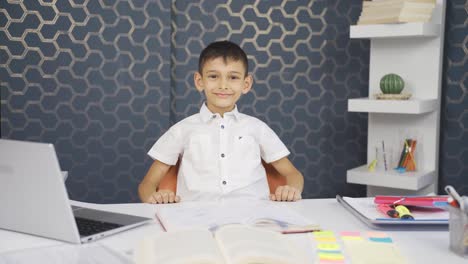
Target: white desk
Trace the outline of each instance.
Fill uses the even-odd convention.
[[[448,247],[449,243],[448,230],[444,228],[436,230],[432,229],[430,231],[411,228],[404,230],[389,229],[380,230],[390,235],[401,251],[404,256],[412,263],[449,263],[453,264],[462,263],[467,263],[467,259],[458,256],[451,252]],[[323,229],[332,230],[336,232],[345,231],[368,231],[373,230],[353,216],[348,212],[334,199],[310,199],[288,204],[293,208],[320,225]],[[120,252],[130,252],[141,238],[155,232],[161,232],[161,228],[156,220],[153,224],[150,224],[140,227],[99,240],[99,243],[103,244],[110,248]],[[0,254],[11,250],[15,250],[64,244],[62,242],[3,230],[0,230]],[[78,202],[73,201],[72,204],[86,207],[125,213],[149,217],[154,217],[155,208],[159,205],[139,204],[121,204],[103,205]]]

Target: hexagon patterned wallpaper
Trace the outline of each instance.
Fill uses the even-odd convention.
[[[451,0],[447,2],[447,6],[444,51],[445,55],[444,62],[441,122],[441,127],[439,185],[439,191],[443,193],[442,187],[448,184],[455,186],[459,192],[468,195],[468,88],[468,68],[467,64],[468,60],[468,0]]]
[[[366,194],[363,186],[346,184],[346,169],[364,164],[366,155],[367,115],[347,112],[347,98],[367,95],[369,41],[349,39],[349,25],[355,22],[360,12],[361,0],[269,1],[228,1],[84,0],[54,0],[0,1],[0,77],[1,99],[1,137],[6,138],[50,142],[55,144],[62,168],[70,173],[67,185],[71,199],[100,203],[137,202],[136,188],[152,162],[146,153],[156,139],[174,123],[198,111],[203,98],[194,88],[192,80],[200,51],[209,43],[216,40],[229,39],[240,44],[248,53],[251,72],[255,78],[254,90],[240,100],[239,107],[242,112],[256,116],[268,123],[290,148],[292,161],[305,175],[304,198],[331,197],[337,194],[354,196]],[[445,113],[442,117],[441,162],[441,182],[462,186],[467,194],[468,183],[463,178],[467,171],[467,146],[464,139],[467,134],[465,112],[467,40],[465,22],[467,1],[448,1],[444,68],[444,101]]]

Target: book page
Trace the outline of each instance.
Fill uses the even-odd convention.
[[[288,264],[305,263],[297,258],[298,255],[290,245],[284,236],[276,232],[240,225],[228,225],[222,227],[215,232],[215,237],[223,254],[230,264],[256,263],[271,264]]]
[[[364,215],[366,217],[370,219],[391,219],[390,217],[385,215],[376,208],[378,207],[374,203],[374,197],[355,198],[347,197],[343,197],[344,200],[357,211]],[[436,209],[420,208],[411,210],[411,213],[416,220],[449,220],[449,215],[448,211]]]
[[[220,264],[225,263],[215,240],[210,232],[206,230],[183,230],[185,231],[165,232],[159,233],[151,237],[145,238],[138,246],[135,251],[135,263],[140,264],[153,264],[157,263],[174,264],[189,263],[198,264]]]
[[[182,203],[159,206],[156,213],[158,218],[166,230],[177,230],[199,228],[214,230],[221,226],[229,224],[243,224],[254,225],[258,224],[265,227],[280,230],[302,227],[307,228],[317,228],[317,225],[293,210],[279,203],[265,200],[255,200],[233,199],[216,202],[194,202]]]

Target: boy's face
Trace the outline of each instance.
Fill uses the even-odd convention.
[[[253,81],[251,75],[245,76],[245,68],[240,60],[236,61],[227,59],[226,64],[222,57],[221,57],[206,61],[202,68],[203,73],[195,73],[194,80],[196,87],[199,92],[204,91],[206,97],[208,109],[214,113],[220,113],[221,115],[232,110],[242,94],[246,94],[251,88]]]

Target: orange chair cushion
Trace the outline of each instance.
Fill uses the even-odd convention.
[[[274,193],[278,186],[286,185],[286,178],[279,173],[271,164],[267,164],[262,159],[262,163],[265,168],[267,176],[268,186],[269,184],[270,193]],[[179,161],[176,165],[172,166],[167,173],[163,178],[160,183],[158,189],[167,189],[176,192],[177,184],[177,177],[179,166]]]

